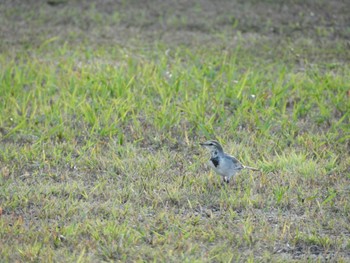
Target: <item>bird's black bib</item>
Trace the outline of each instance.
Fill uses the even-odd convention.
[[[219,157],[217,156],[218,157],[213,157],[209,160],[212,162],[215,167],[217,167],[219,164]]]

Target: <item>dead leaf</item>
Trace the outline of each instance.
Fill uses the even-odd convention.
[[[8,167],[7,168],[6,166],[2,168],[1,171],[1,175],[6,178],[7,177],[10,175],[10,171]]]

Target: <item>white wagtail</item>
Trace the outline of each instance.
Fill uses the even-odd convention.
[[[238,172],[243,169],[247,169],[255,171],[260,171],[258,169],[241,164],[236,158],[225,153],[222,147],[217,140],[211,140],[199,144],[206,148],[210,151],[211,157],[209,163],[213,170],[221,176],[223,177],[224,182],[229,183],[231,177],[235,175]]]

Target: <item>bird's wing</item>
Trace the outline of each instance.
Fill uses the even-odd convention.
[[[236,170],[240,170],[244,168],[244,167],[235,157],[228,155],[227,158],[228,158],[232,161],[234,165]]]

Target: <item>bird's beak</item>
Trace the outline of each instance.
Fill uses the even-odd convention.
[[[200,143],[201,146],[204,147],[207,145],[204,143]]]

